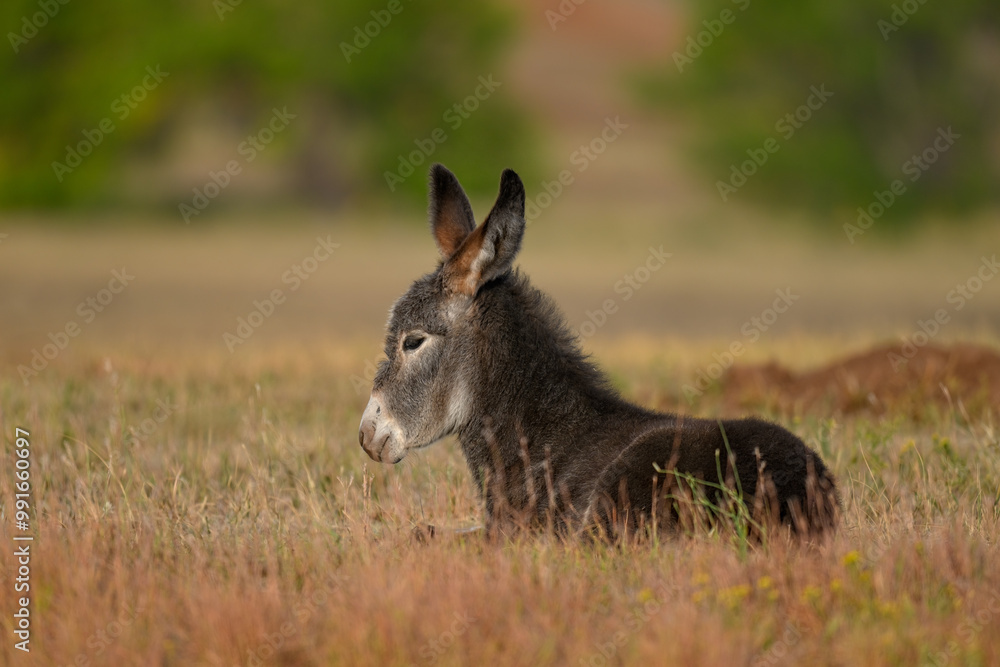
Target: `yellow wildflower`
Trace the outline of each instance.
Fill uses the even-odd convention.
[[[842,565],[846,567],[850,567],[855,565],[860,559],[860,553],[856,550],[852,550],[845,554],[842,558]]]

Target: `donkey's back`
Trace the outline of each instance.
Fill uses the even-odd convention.
[[[646,428],[628,441],[608,445],[614,456],[595,476],[583,512],[584,524],[596,523],[615,532],[655,518],[659,524],[671,524],[698,516],[705,508],[743,503],[743,509],[731,507],[730,511],[746,511],[746,519],[759,522],[776,520],[802,532],[818,532],[834,526],[840,505],[834,479],[820,457],[792,433],[780,426],[757,418],[713,420],[663,415],[647,418]]]

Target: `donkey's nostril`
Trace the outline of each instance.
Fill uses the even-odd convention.
[[[375,450],[375,440],[379,418],[380,406],[375,398],[370,398],[364,410],[359,428],[359,442],[363,448],[373,460],[380,461],[379,451]]]
[[[359,442],[361,446],[374,460],[378,461],[379,457],[371,450],[375,436],[376,429],[374,421],[370,420],[364,420],[359,429]]]

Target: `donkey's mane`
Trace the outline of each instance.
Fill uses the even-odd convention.
[[[513,308],[508,308],[507,320],[512,326],[523,329],[548,359],[558,359],[566,378],[588,393],[617,401],[623,400],[606,375],[580,347],[578,339],[569,328],[561,311],[549,296],[532,285],[527,276],[516,268],[502,276],[484,285],[477,296],[485,308],[498,307],[503,308],[503,299],[500,295],[504,290],[511,296]]]

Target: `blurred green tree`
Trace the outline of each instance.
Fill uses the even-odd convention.
[[[684,40],[664,69],[640,76],[639,93],[656,108],[691,119],[695,129],[688,149],[713,180],[723,201],[745,198],[772,206],[808,208],[811,212],[859,218],[859,208],[898,227],[914,222],[917,212],[962,212],[998,201],[1000,175],[1000,4],[989,0],[959,0],[947,3],[924,0],[848,0],[832,3],[821,0],[791,0],[763,3],[747,0],[707,0],[696,5]]]
[[[245,137],[266,126],[274,108],[286,108],[297,117],[274,142],[282,147],[269,151],[289,174],[291,196],[336,201],[359,191],[375,197],[424,192],[427,166],[434,160],[447,161],[474,193],[496,190],[497,166],[530,159],[523,121],[502,94],[477,107],[456,131],[444,114],[476,92],[481,77],[488,77],[514,22],[495,2],[469,3],[458,0],[345,0],[288,4],[276,0],[134,1],[6,0],[0,8],[0,21],[7,44],[0,57],[3,102],[0,106],[0,207],[70,206],[115,203],[130,199],[119,186],[135,164],[154,162],[176,148],[183,129],[207,109]],[[385,173],[400,170],[399,157],[430,145],[418,142],[440,127],[448,134],[407,178],[390,190]],[[146,187],[138,201],[177,205],[177,198],[191,197],[190,181],[183,187]],[[209,154],[195,182],[207,182],[208,172],[225,166]]]

